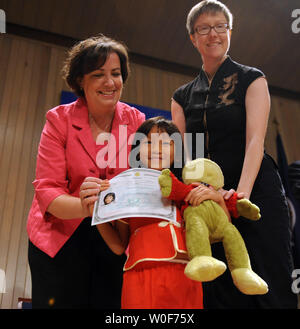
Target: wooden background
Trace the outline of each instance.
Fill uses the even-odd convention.
[[[0,295],[0,308],[17,308],[17,297],[30,297],[31,289],[30,272],[27,261],[27,243],[26,223],[28,211],[33,197],[33,187],[31,183],[34,179],[36,155],[41,131],[45,120],[45,111],[59,104],[61,90],[67,90],[60,76],[60,72],[65,55],[66,48],[7,34],[0,36],[0,193],[0,268],[6,271],[7,293]],[[131,64],[132,74],[124,90],[122,100],[143,105],[166,110],[170,110],[170,99],[174,90],[179,86],[195,77],[133,63]],[[300,137],[300,101],[276,96],[272,96],[272,108],[265,148],[276,158],[276,148],[275,141],[277,125],[273,123],[275,118],[278,122],[278,128],[282,136],[289,163],[300,159],[299,141]]]
[[[188,34],[185,28],[186,18],[189,11],[200,0],[0,0],[0,6],[6,13],[8,22],[81,40],[100,32],[117,39],[125,41],[131,52],[197,68],[200,67],[201,58],[190,42]],[[294,91],[300,92],[300,86],[299,82],[300,74],[299,56],[300,50],[300,34],[293,33],[291,29],[292,22],[296,19],[291,17],[293,9],[300,8],[299,0],[223,0],[233,14],[234,18],[230,55],[238,62],[259,68],[269,77],[270,85]]]

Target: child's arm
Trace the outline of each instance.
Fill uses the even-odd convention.
[[[99,224],[98,223],[97,228],[103,239],[109,247],[114,253],[118,255],[122,255],[125,251],[128,244],[129,234],[129,225],[123,222],[117,221],[116,222]]]

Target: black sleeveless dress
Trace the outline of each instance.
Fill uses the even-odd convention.
[[[291,244],[290,219],[285,195],[275,161],[265,152],[262,163],[251,194],[251,201],[260,207],[262,218],[256,222],[241,218],[231,220],[244,238],[249,254],[253,270],[265,280],[269,287],[269,292],[262,296],[248,296],[243,294],[233,285],[229,270],[212,282],[204,283],[204,307],[209,308],[297,308],[297,296],[291,291],[293,264]],[[172,98],[183,108],[186,121],[186,132],[193,135],[190,152],[193,159],[197,156],[196,152],[197,140],[199,133],[204,133],[204,156],[218,163],[223,172],[225,180],[225,189],[237,188],[241,173],[245,154],[246,132],[246,119],[245,98],[247,89],[252,82],[258,78],[264,76],[262,72],[254,68],[238,64],[228,57],[219,68],[210,85],[204,70],[191,82],[177,89]],[[212,246],[213,256],[226,262],[222,244],[217,243]]]

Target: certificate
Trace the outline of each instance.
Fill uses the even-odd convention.
[[[110,187],[106,190],[101,192],[98,199],[95,204],[92,221],[92,225],[100,224],[122,218],[143,217],[157,218],[169,221],[176,222],[176,206],[172,201],[162,197],[158,180],[161,172],[156,170],[144,168],[136,168],[127,170],[116,176],[110,180]]]

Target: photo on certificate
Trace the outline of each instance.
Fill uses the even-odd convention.
[[[141,217],[158,218],[163,220],[167,220],[172,222],[176,222],[176,206],[172,201],[162,197],[158,180],[158,178],[161,172],[156,170],[144,168],[136,168],[127,170],[116,176],[110,180],[110,187],[106,190],[100,193],[99,198],[95,204],[92,221],[92,225],[95,225],[123,218]]]

